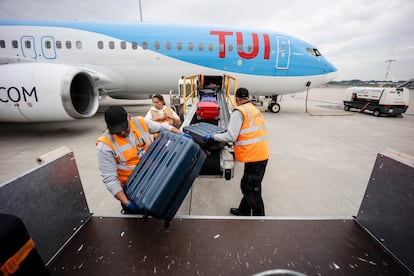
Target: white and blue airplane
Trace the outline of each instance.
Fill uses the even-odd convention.
[[[229,75],[238,79],[238,86],[248,88],[252,95],[273,97],[269,107],[277,104],[277,95],[301,92],[310,87],[317,87],[334,79],[337,74],[337,69],[313,45],[292,36],[277,32],[220,26],[193,26],[145,23],[63,22],[54,22],[0,21],[0,122],[28,122],[61,121],[91,117],[97,112],[100,100],[104,95],[119,99],[131,99],[148,98],[149,94],[177,89],[178,80],[183,76],[200,74],[211,75]]]

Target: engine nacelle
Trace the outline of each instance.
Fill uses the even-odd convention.
[[[87,71],[71,66],[57,64],[37,63],[19,63],[14,64],[0,65],[0,72],[2,83],[0,83],[0,121],[7,122],[32,122],[61,121],[91,117],[97,112],[99,105],[99,93],[94,80]]]

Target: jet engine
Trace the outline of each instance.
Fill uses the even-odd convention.
[[[81,68],[66,65],[34,62],[35,63],[27,63],[5,64],[0,66],[0,73],[2,81],[0,84],[0,121],[7,122],[32,122],[61,121],[91,117],[97,112],[99,105],[99,93],[95,81],[89,72]]]

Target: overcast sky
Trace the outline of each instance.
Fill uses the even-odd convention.
[[[397,60],[390,64],[388,80],[398,81],[414,78],[414,0],[291,0],[287,1],[269,0],[141,0],[142,20],[149,22],[174,22],[194,24],[220,24],[232,26],[261,28],[288,33],[309,42],[317,47],[339,70],[338,80],[358,79],[365,80],[384,80],[388,64],[386,60]],[[36,20],[123,21],[140,21],[139,0],[0,0],[0,19],[5,20]]]

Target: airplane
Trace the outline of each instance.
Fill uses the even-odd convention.
[[[91,117],[97,112],[100,100],[106,96],[118,99],[148,99],[148,95],[174,89],[182,76],[199,74],[212,75],[230,75],[238,79],[238,86],[248,88],[252,96],[270,96],[269,110],[277,112],[280,107],[276,100],[278,95],[301,92],[310,87],[317,87],[334,79],[338,70],[319,51],[315,46],[293,36],[279,32],[211,25],[195,26],[154,23],[98,22],[0,21],[0,122],[36,122],[61,121]]]

